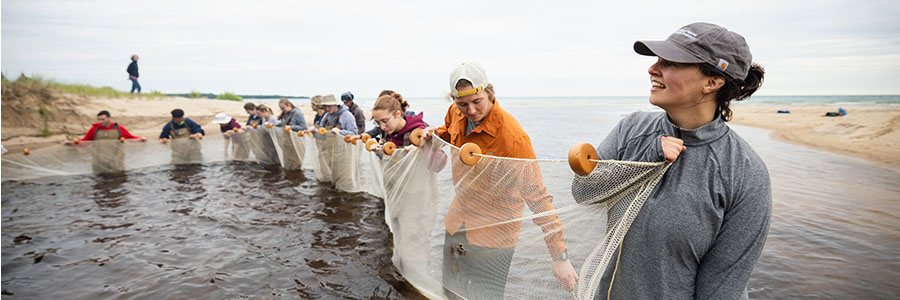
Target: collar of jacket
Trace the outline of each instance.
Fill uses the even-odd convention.
[[[496,138],[498,130],[503,123],[503,111],[499,104],[499,100],[495,99],[492,109],[488,114],[470,134],[483,132],[491,136]],[[457,109],[457,113],[459,117],[459,126],[463,131],[463,135],[466,127],[467,118]]]

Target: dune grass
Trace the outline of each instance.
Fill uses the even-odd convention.
[[[235,94],[228,92],[223,92],[225,93],[216,96],[216,99],[227,100],[237,101],[241,101],[243,100],[242,97],[239,96]]]

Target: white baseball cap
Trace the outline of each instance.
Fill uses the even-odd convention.
[[[219,124],[225,124],[230,122],[231,121],[231,117],[224,113],[219,113],[215,115],[215,118],[212,123]]]
[[[486,73],[482,67],[478,64],[473,62],[464,62],[455,67],[450,74],[450,85],[451,95],[454,97],[462,97],[480,92],[486,88],[489,84]],[[465,91],[457,91],[456,88],[457,83],[463,79],[464,79],[472,83],[473,87],[473,90]]]

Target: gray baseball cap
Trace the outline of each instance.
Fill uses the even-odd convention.
[[[728,76],[741,81],[747,77],[752,61],[752,56],[745,40],[741,35],[718,25],[707,23],[699,22],[686,25],[674,32],[665,41],[635,41],[633,48],[639,55],[656,56],[673,62],[686,63],[706,63],[714,66]]]

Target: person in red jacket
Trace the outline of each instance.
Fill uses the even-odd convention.
[[[98,123],[94,124],[80,141],[108,141],[101,143],[79,143],[79,146],[85,146],[89,144],[93,144],[91,153],[93,162],[92,166],[95,174],[115,172],[121,172],[125,170],[124,163],[124,144],[116,142],[122,138],[145,142],[146,138],[135,136],[130,133],[123,127],[112,121],[109,112],[104,110],[99,112],[97,116]],[[63,145],[75,145],[76,141],[65,141]]]
[[[110,113],[105,110],[98,112],[97,117],[98,123],[95,123],[87,132],[81,141],[102,140],[106,139],[117,140],[122,137],[126,139],[138,139],[143,142],[146,141],[146,138],[132,135],[126,128],[112,121]],[[73,141],[66,141],[63,143],[69,145],[74,143]]]

